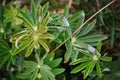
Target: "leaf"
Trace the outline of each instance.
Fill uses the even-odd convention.
[[[96,69],[98,76],[101,76],[102,75],[101,68],[99,62],[97,62],[96,65]]]
[[[10,57],[9,53],[8,55],[4,56],[4,57],[0,62],[0,69],[8,60],[9,62]]]
[[[62,68],[55,68],[57,69],[53,69],[52,72],[56,75],[57,75],[62,73],[66,70]]]
[[[63,58],[60,58],[56,59],[51,62],[50,62],[49,66],[52,68],[55,68],[61,63],[62,59]]]
[[[100,60],[104,61],[108,61],[108,62],[112,60],[112,58],[111,57],[107,57],[104,56],[100,57]]]
[[[39,69],[36,69],[32,74],[30,78],[30,80],[36,80]]]
[[[78,59],[70,63],[70,65],[74,65],[84,62],[93,60],[90,58],[81,58],[79,59]]]
[[[107,36],[103,35],[89,35],[91,36],[87,36],[78,38],[79,41],[80,39],[80,41],[89,43],[92,42],[96,42],[101,41],[107,39]]]
[[[69,15],[69,9],[67,4],[64,11],[64,15],[67,19]]]
[[[72,61],[78,60],[77,59],[79,52],[77,49],[73,49],[75,50],[72,50],[72,57],[71,55]]]
[[[31,42],[30,46],[28,47],[26,53],[25,52],[25,57],[28,57],[32,52],[34,48],[34,42]]]
[[[32,61],[24,61],[24,64],[25,68],[36,68],[37,67],[37,63]]]
[[[36,25],[37,19],[37,8],[35,8],[35,4],[33,0],[32,1],[31,5],[32,13],[32,17],[35,25]]]
[[[80,49],[77,50],[79,51],[83,54],[87,56],[92,56],[92,54],[90,52]]]
[[[79,48],[82,48],[87,49],[88,48],[88,44],[85,43],[79,40],[80,41],[76,40],[76,41],[77,42],[72,45]]]
[[[26,41],[28,42],[24,42],[24,44],[21,44],[18,49],[13,50],[13,53],[11,54],[15,55],[21,52],[22,51],[31,44],[31,41]]]
[[[70,59],[72,52],[72,43],[70,43],[72,42],[68,43],[68,47],[65,48],[67,49],[65,54],[64,57],[65,61],[64,59],[64,63],[68,62],[69,58]]]
[[[69,36],[72,37],[72,31],[69,23],[67,19],[66,20],[66,16],[65,18],[64,16],[62,20],[64,25],[65,26]]]
[[[55,54],[56,53],[51,53],[53,54],[48,54],[48,56],[44,59],[44,63],[48,65],[51,61],[53,61]]]
[[[39,41],[38,41],[41,46],[45,49],[47,53],[50,51],[48,46],[44,41],[40,39]]]
[[[84,62],[86,63],[83,63],[79,65],[70,72],[72,74],[79,72],[88,66],[89,62]]]
[[[18,17],[22,18],[28,25],[29,23],[29,26],[25,26],[28,28],[33,31],[34,29],[33,28],[34,24],[32,19],[31,18],[29,14],[30,14],[28,10],[26,8],[25,10],[27,11],[24,12],[19,10],[19,11],[21,14],[22,15]],[[26,12],[26,13],[25,14],[25,12]]]
[[[80,27],[81,27],[81,26],[84,22],[85,17],[85,13],[83,11],[83,15],[81,15],[77,24],[77,28]],[[77,36],[79,34],[81,30],[78,30],[76,33]]]
[[[54,39],[54,36],[51,34],[47,33],[42,35],[39,37],[42,39]]]
[[[47,32],[48,28],[47,27],[41,26],[39,32],[39,34],[43,35],[43,33]]]
[[[11,48],[9,46],[4,40],[0,39],[0,47],[4,48],[8,50]]]
[[[21,36],[26,34],[26,31],[22,31],[20,32],[19,32],[15,34],[10,38],[10,42],[14,42]]]
[[[55,75],[51,72],[51,68],[49,66],[45,65],[43,65],[42,67],[41,65],[40,72],[42,77],[40,78],[43,80],[55,80]]]
[[[96,63],[96,61],[92,61],[88,63],[90,64],[86,66],[88,67],[85,69],[84,76],[83,74],[84,79],[86,79],[88,75],[92,72],[94,67]]]
[[[83,27],[80,33],[79,32],[79,37],[83,36],[90,32],[94,27],[96,22],[96,20],[93,21],[87,25]]]
[[[100,40],[97,45],[97,49],[100,53],[101,49],[102,43]]]
[[[82,11],[80,11],[76,13],[69,19],[70,23],[74,22],[80,18],[80,17],[84,15],[84,12]]]
[[[45,27],[46,27],[49,21],[50,15],[49,11],[47,15],[45,18],[42,23],[42,26]]]
[[[42,20],[44,18],[47,12],[49,7],[49,3],[46,3],[43,7],[43,13],[41,17],[42,17]]]
[[[68,62],[69,58],[70,59],[72,52],[72,44],[71,40],[68,40],[65,44],[66,49],[66,53],[65,53],[64,58],[64,60],[65,58],[64,63]],[[67,39],[69,37],[67,32],[65,32],[65,39]]]

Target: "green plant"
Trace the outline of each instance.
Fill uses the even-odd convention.
[[[9,27],[11,32],[8,33],[4,31],[4,34],[2,31],[2,35],[7,33],[7,38],[2,36],[1,35],[0,44],[0,69],[4,69],[3,65],[8,65],[4,67],[6,68],[7,66],[7,70],[10,74],[15,76],[15,79],[36,80],[56,80],[58,76],[59,73],[61,77],[62,76],[66,76],[62,73],[67,69],[62,68],[64,63],[65,64],[69,63],[69,62],[72,69],[71,74],[73,73],[77,73],[81,71],[83,71],[83,79],[86,79],[90,74],[94,74],[91,72],[96,72],[96,76],[102,77],[103,63],[105,61],[111,61],[112,58],[104,56],[100,54],[102,43],[100,42],[108,38],[106,36],[102,34],[97,34],[91,31],[94,29],[96,23],[96,19],[88,23],[89,20],[85,22],[84,23],[85,18],[85,14],[84,11],[80,11],[70,17],[69,16],[69,9],[67,5],[64,11],[64,14],[60,14],[51,12],[48,12],[49,5],[47,2],[42,8],[41,6],[37,7],[35,5],[34,1],[31,2],[31,8],[30,10],[26,7],[21,8],[17,7],[10,6],[10,9],[4,9],[6,13],[5,14],[3,10],[0,10],[3,12],[0,20],[0,24],[4,24],[3,18],[6,21],[5,26],[0,26],[0,29],[6,29],[6,25],[10,23]],[[76,65],[77,63],[77,67],[73,68],[71,65]],[[64,56],[64,61],[63,58],[59,58],[59,57]],[[62,44],[65,49],[61,48]],[[94,47],[97,46],[97,49]],[[13,71],[10,69],[13,68]],[[65,77],[62,79],[65,80]],[[60,54],[63,53],[64,51],[64,54]]]

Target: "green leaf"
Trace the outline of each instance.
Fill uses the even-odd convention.
[[[9,46],[4,40],[0,39],[0,47],[4,48],[8,50],[11,48]]]
[[[51,72],[51,68],[49,67],[50,66],[45,65],[41,66],[40,71],[41,75],[41,79],[44,80],[55,80],[55,75]]]
[[[66,46],[67,50],[64,56],[64,59],[65,57],[64,63],[68,62],[69,58],[70,59],[72,52],[72,43],[70,41],[68,49]]]
[[[83,15],[82,14],[78,21],[77,26],[77,28],[81,26],[84,22],[85,16]],[[80,30],[76,32],[76,34],[77,36],[80,32]],[[83,14],[84,14],[84,13],[83,12]]]
[[[83,11],[80,11],[76,13],[69,19],[70,23],[71,23],[79,19],[84,13]]]
[[[52,72],[56,75],[57,75],[62,73],[66,70],[62,68],[55,68],[57,69],[53,69]]]
[[[48,56],[44,59],[44,63],[48,65],[51,61],[53,61],[55,54],[56,53],[51,53],[53,54],[48,54]]]
[[[32,52],[34,48],[34,42],[31,42],[30,46],[26,48],[28,49],[27,50],[25,54],[25,57],[28,57]]]
[[[72,50],[72,56],[71,57],[72,61],[78,60],[77,59],[79,52],[77,49],[73,49],[75,50]]]
[[[82,48],[87,49],[88,48],[88,44],[85,43],[79,40],[77,40],[75,41],[77,42],[72,45],[79,48]]]
[[[64,11],[64,15],[67,19],[69,14],[69,9],[67,4]]]
[[[78,49],[81,53],[87,56],[91,56],[93,55],[89,52],[81,49]]]
[[[102,43],[100,40],[97,45],[97,49],[100,53],[101,49]]]
[[[45,49],[47,53],[50,51],[48,46],[44,41],[40,39],[39,41],[38,41],[41,46]]]
[[[47,15],[45,18],[42,23],[42,26],[45,27],[46,27],[49,21],[50,15],[49,11]]]
[[[71,40],[68,40],[65,44],[66,49],[66,53],[65,53],[64,58],[64,60],[65,58],[64,63],[68,62],[69,58],[70,59],[72,52],[72,44]],[[67,32],[65,32],[65,39],[67,39],[69,37]]]
[[[37,8],[35,8],[35,4],[33,0],[32,1],[31,7],[32,11],[32,17],[35,25],[36,25],[37,19]]]
[[[90,32],[95,26],[96,20],[93,21],[87,25],[83,27],[80,33],[79,32],[79,37],[82,36],[83,36]]]
[[[28,28],[33,31],[34,29],[33,28],[34,24],[32,19],[31,16],[30,14],[29,16],[30,12],[26,9],[25,8],[25,12],[24,12],[20,10],[19,11],[21,14],[22,15],[18,17],[22,18],[26,23],[27,24],[30,26],[25,26]]]
[[[43,26],[41,26],[40,29],[39,33],[42,35],[43,35],[43,33],[47,32],[48,28]]]
[[[30,78],[30,80],[36,80],[39,69],[36,69],[32,74]]]
[[[98,76],[101,76],[102,75],[101,68],[99,62],[97,62],[96,65],[96,69]]]
[[[8,60],[9,62],[10,57],[9,53],[8,55],[4,56],[4,57],[0,62],[0,69]]]
[[[85,68],[84,76],[83,74],[84,79],[86,79],[88,75],[92,72],[94,67],[96,63],[96,61],[90,61],[92,62],[88,62],[90,63],[88,64],[86,70]]]
[[[25,68],[36,68],[37,67],[37,63],[32,61],[24,61],[24,64]]]
[[[65,26],[69,36],[72,37],[72,31],[69,23],[66,17],[63,17],[62,21],[63,21],[64,26]]]
[[[86,63],[83,63],[79,65],[70,72],[71,73],[73,74],[79,72],[88,66],[89,62],[84,62]]]
[[[70,63],[70,65],[74,65],[84,62],[93,60],[90,58],[81,58],[79,59],[78,59]]]
[[[42,20],[44,18],[47,12],[49,7],[49,3],[46,3],[43,7],[43,13],[41,17],[42,17]]]
[[[107,57],[104,56],[100,57],[100,60],[104,61],[108,61],[108,62],[112,60],[112,58],[111,57]]]
[[[24,42],[24,44],[22,44],[19,46],[20,47],[12,51],[14,52],[11,54],[15,55],[21,52],[22,51],[31,44],[32,41],[28,41]]]
[[[52,68],[55,68],[61,63],[62,59],[63,58],[60,58],[56,59],[51,62],[50,62],[49,66]]]
[[[54,36],[51,34],[47,33],[42,35],[39,37],[42,39],[54,39]]]
[[[26,34],[27,31],[23,31],[19,32],[15,34],[10,38],[10,42],[13,42],[17,40],[15,39],[17,39],[21,36]]]
[[[79,38],[77,39],[81,41],[90,43],[91,42],[96,42],[101,41],[107,39],[107,36],[103,35],[89,35],[91,36],[87,36]]]

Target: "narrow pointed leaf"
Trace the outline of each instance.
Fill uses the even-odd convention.
[[[100,53],[101,49],[102,43],[100,40],[97,45],[97,49]]]
[[[101,41],[107,39],[107,36],[103,35],[91,35],[89,36],[82,37],[77,39],[84,42],[90,42],[88,43],[92,42],[96,42]]]
[[[79,65],[70,72],[71,73],[73,74],[79,72],[88,66],[89,62],[84,62],[86,63],[83,63]]]
[[[98,76],[101,76],[102,74],[100,65],[97,61],[96,65],[96,69]]]
[[[34,23],[33,22],[31,18],[29,17],[31,16],[27,16],[29,15],[22,11],[18,11],[21,13],[22,17],[20,16],[18,17],[20,17],[28,24],[30,25],[25,27],[27,27],[32,30],[33,30]],[[27,10],[26,8],[26,12],[29,12]]]
[[[10,49],[9,45],[4,41],[1,39],[0,40],[0,47],[2,47],[8,50]]]
[[[87,56],[91,56],[93,55],[89,52],[81,49],[78,49],[81,53]]]
[[[51,34],[47,33],[42,35],[39,37],[42,39],[54,39],[54,36]]]
[[[71,23],[77,20],[82,16],[80,15],[84,15],[84,12],[82,11],[80,11],[76,13],[69,19],[70,23]]]
[[[66,17],[63,17],[62,21],[63,21],[64,26],[65,26],[69,36],[72,37],[72,31],[69,23]]]
[[[91,58],[82,58],[78,59],[70,63],[70,65],[74,65],[84,62],[92,60]]]
[[[52,68],[55,68],[61,63],[62,59],[63,58],[59,58],[54,60],[48,65]]]
[[[47,53],[50,51],[48,46],[43,40],[39,40],[40,45],[45,49]]]
[[[27,52],[25,53],[25,57],[28,57],[32,52],[34,48],[34,43],[33,41],[27,49]]]
[[[55,54],[56,53],[51,53],[53,54],[48,54],[48,56],[44,59],[44,63],[48,65],[51,61],[53,61]]]
[[[67,48],[66,54],[65,52],[64,58],[64,60],[65,58],[64,63],[68,62],[69,58],[70,59],[72,52],[72,43],[70,42],[68,46],[69,47],[65,47]]]
[[[84,79],[86,79],[88,75],[92,72],[94,67],[96,63],[95,61],[91,61],[90,63],[89,61],[89,64],[85,70],[84,75],[83,74]]]
[[[67,4],[64,11],[64,15],[67,19],[69,14],[69,9]]]
[[[104,61],[108,61],[108,62],[112,60],[112,58],[110,57],[103,56],[99,58],[101,59],[100,60]]]
[[[55,68],[57,69],[53,69],[52,72],[56,75],[57,75],[62,73],[66,70],[62,68]]]
[[[35,2],[34,4],[33,0],[32,1],[31,7],[32,11],[32,17],[35,25],[36,25],[37,17],[37,8],[35,8]]]
[[[13,51],[13,55],[15,55],[19,53],[25,49],[25,48],[29,46],[30,43],[31,45],[31,41],[29,42],[30,41],[26,42],[25,43],[20,45],[18,49],[16,49]]]
[[[46,27],[49,21],[50,15],[49,11],[47,15],[45,18],[42,23],[42,26]]]
[[[43,6],[43,10],[42,19],[44,18],[47,12],[49,7],[49,3],[47,3]]]
[[[83,27],[80,33],[79,32],[79,36],[83,36],[90,32],[95,26],[96,20],[93,21],[87,25]]]

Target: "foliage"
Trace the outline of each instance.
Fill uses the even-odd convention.
[[[0,79],[7,79],[10,77],[11,80],[17,80],[15,79],[26,80],[67,80],[67,75],[79,74],[84,76],[78,76],[77,78],[73,76],[72,75],[71,80],[75,80],[79,77],[82,79],[103,79],[108,79],[104,75],[104,69],[110,66],[107,66],[103,63],[109,64],[109,62],[113,59],[110,57],[108,57],[102,53],[102,41],[108,38],[106,35],[97,33],[94,31],[97,20],[95,19],[94,19],[82,26],[85,22],[85,11],[81,10],[72,15],[70,15],[70,10],[68,5],[67,4],[65,8],[63,14],[57,13],[52,12],[54,11],[48,11],[49,7],[49,3],[47,3],[43,6],[39,5],[40,1],[37,1],[31,0],[31,7],[25,6],[21,8],[18,4],[18,6],[14,5],[9,5],[8,7],[2,6],[0,6],[0,64],[0,72],[5,69],[5,72],[11,76],[0,76]],[[70,69],[70,74],[66,71]],[[91,75],[95,75],[93,76],[91,78]]]

